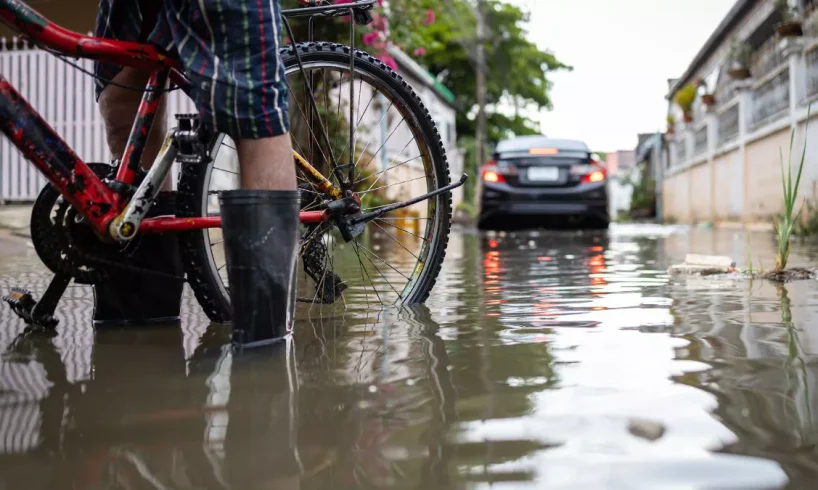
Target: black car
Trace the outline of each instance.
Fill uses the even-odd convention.
[[[492,159],[481,168],[479,227],[485,229],[502,227],[511,222],[523,222],[539,226],[566,224],[588,228],[607,228],[610,220],[608,211],[607,176],[605,166],[597,160],[584,142],[572,140],[552,139],[540,136],[527,136],[501,141],[497,146]]]

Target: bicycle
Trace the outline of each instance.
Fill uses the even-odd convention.
[[[374,296],[382,304],[424,303],[436,281],[445,253],[451,222],[451,191],[463,185],[468,177],[464,173],[456,183],[450,180],[446,155],[437,128],[419,97],[397,73],[371,55],[355,48],[355,26],[371,24],[375,0],[330,5],[326,0],[300,0],[302,7],[283,11],[283,22],[292,44],[279,51],[288,77],[292,111],[299,110],[307,123],[293,128],[294,156],[302,194],[300,262],[314,289],[313,295],[298,298],[303,303],[334,305],[348,294],[368,300]],[[0,18],[35,44],[70,63],[65,57],[95,59],[151,71],[146,87],[129,87],[145,92],[123,158],[110,164],[83,162],[0,73],[0,124],[2,131],[49,182],[37,198],[31,217],[32,242],[41,260],[56,275],[38,302],[29,291],[15,289],[4,298],[26,323],[55,328],[55,310],[70,281],[81,284],[97,284],[112,267],[127,267],[114,258],[138,245],[138,238],[142,233],[178,232],[186,279],[201,307],[212,322],[230,322],[231,312],[226,274],[221,273],[210,234],[217,236],[222,219],[210,209],[219,190],[210,191],[222,149],[231,149],[225,135],[210,132],[194,114],[175,114],[178,125],[170,129],[155,164],[145,172],[140,166],[141,153],[162,96],[173,89],[190,95],[191,83],[177,63],[156,46],[84,36],[57,26],[19,0],[0,0]],[[376,131],[354,126],[364,95],[364,81],[372,86],[370,101],[357,121],[361,124],[374,100],[383,114],[379,127],[396,111],[404,120],[420,153],[414,158],[384,166],[385,149],[378,173],[366,169],[379,154],[366,153]],[[176,216],[145,217],[176,161],[181,167],[177,183]],[[349,17],[350,45],[313,41],[315,19]],[[372,243],[387,236],[417,259],[405,274],[376,254],[382,245]],[[308,41],[296,44],[289,18],[306,17],[309,23]],[[357,256],[359,271],[335,270],[335,255],[348,255],[350,247]],[[406,232],[421,239],[419,253],[412,252],[390,230]],[[386,183],[385,172],[399,169],[403,173],[422,173],[409,181]],[[335,127],[345,138],[330,138],[331,114],[330,91],[337,100]],[[314,89],[322,87],[328,108],[320,110]],[[407,281],[399,291],[388,279],[396,272]],[[341,125],[342,94],[349,113],[348,129]],[[307,90],[303,106],[292,90],[301,85]],[[361,152],[356,137],[370,132],[368,142]],[[415,233],[398,226],[414,218]],[[303,82],[292,83],[289,76],[301,74]],[[381,276],[376,283],[372,278],[374,268]],[[410,188],[425,184],[424,193]],[[391,135],[380,145],[387,148]],[[402,256],[398,264],[412,260]],[[316,78],[320,68],[324,79]]]

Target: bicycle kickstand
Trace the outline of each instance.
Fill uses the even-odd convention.
[[[28,324],[50,329],[55,329],[59,321],[54,316],[55,310],[61,298],[65,292],[72,278],[65,273],[59,272],[54,276],[40,300],[36,301],[30,291],[19,288],[13,288],[10,294],[2,298],[8,303],[14,312]]]

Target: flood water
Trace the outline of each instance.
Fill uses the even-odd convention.
[[[438,286],[425,306],[376,312],[352,309],[341,317],[301,313],[294,338],[280,349],[232,354],[225,346],[230,332],[208,323],[190,296],[185,299],[183,328],[93,330],[90,292],[86,287],[72,287],[61,304],[59,335],[52,339],[15,340],[24,327],[3,305],[0,316],[0,489],[225,489],[476,488],[814,488],[818,472],[818,321],[818,289],[814,280],[779,286],[759,281],[670,278],[665,270],[689,252],[729,254],[743,265],[750,254],[754,267],[773,265],[774,241],[769,234],[746,235],[736,231],[617,225],[608,232],[520,232],[497,235],[455,230]],[[41,291],[49,279],[30,248],[21,247],[0,259],[0,289],[18,285]],[[816,245],[794,244],[791,265],[812,264],[818,254]]]

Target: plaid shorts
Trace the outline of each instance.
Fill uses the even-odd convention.
[[[95,30],[95,36],[112,39],[153,43],[177,58],[193,83],[193,98],[197,105],[203,122],[234,139],[253,139],[282,135],[289,131],[288,108],[288,90],[283,65],[278,54],[281,41],[281,0],[100,0]],[[94,68],[97,75],[110,80],[121,70],[120,66],[98,62]],[[107,83],[98,80],[96,93],[97,99]]]

